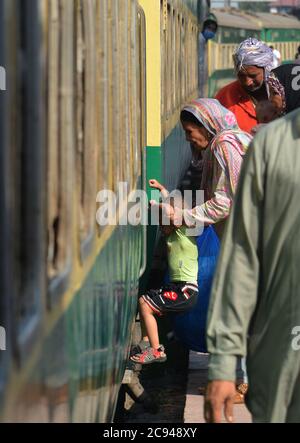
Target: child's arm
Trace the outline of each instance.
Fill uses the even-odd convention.
[[[154,179],[150,179],[149,182],[150,187],[157,189],[161,192],[163,198],[167,198],[169,195],[169,193],[167,189],[161,184],[156,180]]]
[[[150,206],[153,207],[158,207],[160,224],[161,229],[164,235],[168,236],[169,235],[176,229],[181,226],[182,226],[182,222],[178,226],[173,223],[174,219],[174,207],[167,203],[158,203],[154,200],[150,200]],[[165,222],[170,221],[166,224],[161,224],[165,221]],[[166,217],[164,221],[163,217]]]

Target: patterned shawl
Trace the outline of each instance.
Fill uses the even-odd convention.
[[[213,137],[207,149],[214,155],[228,179],[230,183],[232,191],[234,191],[238,181],[239,173],[234,166],[235,162],[233,161],[236,156],[243,157],[253,136],[239,129],[235,115],[220,104],[219,100],[206,98],[202,98],[193,101],[182,109],[194,115],[197,119],[209,132]],[[206,178],[209,174],[207,169],[209,165],[205,164],[204,171]]]
[[[273,93],[281,96],[283,102],[283,106],[282,113],[286,114],[300,107],[300,97],[299,78],[300,70],[299,65],[291,64],[285,64],[279,66],[272,71],[268,79],[268,84]]]

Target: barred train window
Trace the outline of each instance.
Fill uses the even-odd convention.
[[[166,84],[167,73],[166,72],[166,53],[167,49],[166,42],[166,29],[164,29],[164,26],[161,26],[160,36],[161,42],[161,77],[163,84]],[[161,92],[161,110],[162,116],[165,116],[166,112],[166,92],[165,87]],[[165,21],[164,14],[164,10],[163,6],[164,6],[163,0],[161,0],[160,15],[160,20],[163,25]]]
[[[90,252],[93,236],[95,223],[96,203],[97,152],[96,139],[96,74],[95,18],[96,10],[94,0],[76,0],[76,102],[75,107],[77,111],[76,120],[76,164],[77,168],[76,181],[78,195],[79,217],[79,228],[81,244],[81,259]]]
[[[50,0],[49,5],[49,23],[47,63],[47,120],[46,124],[47,130],[47,192],[48,216],[47,270],[49,285],[49,305],[53,302],[55,298],[63,293],[66,287],[68,276],[71,270],[72,208],[73,184],[74,165],[73,156],[74,143],[73,136],[73,94],[74,72],[73,47],[73,3],[66,0]]]
[[[171,23],[172,29],[172,58],[171,62],[172,76],[172,86],[173,84],[172,93],[172,105],[171,103],[172,108],[172,112],[174,112],[176,108],[176,80],[175,82],[176,76],[176,20],[175,9],[173,9],[172,12],[172,19]]]
[[[108,115],[107,111],[108,107],[108,92],[107,85],[108,67],[107,44],[107,0],[96,1],[96,13],[97,17],[96,24],[96,30],[97,72],[97,85],[96,89],[97,93],[96,122],[97,131],[96,133],[97,151],[99,152],[98,161],[98,181],[97,192],[108,187],[108,139],[107,126]],[[100,226],[98,233],[100,234],[101,231]]]
[[[130,50],[131,46],[130,42],[132,38],[129,29],[133,17],[131,11],[132,5],[127,1],[122,3],[123,9],[118,10],[122,18],[123,27],[120,27],[121,35],[118,36],[121,40],[120,61],[121,68],[120,75],[121,75],[120,82],[120,102],[125,104],[120,108],[120,116],[121,120],[120,129],[120,152],[121,150],[120,162],[123,166],[121,178],[128,184],[128,190],[132,185],[132,162],[130,161],[131,151],[131,142],[132,138],[130,122],[131,108],[131,91],[128,84],[131,74],[131,54]]]
[[[0,147],[0,213],[1,220],[0,229],[0,242],[1,246],[0,253],[0,344],[0,397],[4,388],[7,371],[7,366],[9,355],[9,351],[7,345],[7,341],[9,309],[9,302],[11,298],[10,287],[12,275],[10,266],[11,264],[11,245],[10,230],[11,226],[10,219],[10,214],[7,210],[9,198],[9,153],[7,141],[7,96],[3,95],[3,91],[0,91],[0,138],[1,142]],[[0,66],[7,68],[5,48],[5,31],[4,8],[3,2],[0,2]],[[6,349],[8,350],[2,353]]]
[[[145,58],[145,17],[142,9],[139,9],[137,14],[138,26],[137,45],[138,43],[137,52],[138,56],[137,71],[137,110],[138,146],[137,144],[138,152],[138,161],[137,178],[142,175],[141,164],[141,156],[143,156],[145,145],[146,147],[146,122],[145,118],[146,110],[145,111],[146,105],[145,101],[146,91],[146,86],[145,75],[146,77],[145,67],[146,63]],[[142,187],[145,188],[145,183],[142,183]],[[145,181],[145,176],[141,178]]]
[[[176,99],[176,108],[180,106],[180,89],[178,86],[180,83],[180,49],[181,51],[180,44],[180,16],[181,15],[177,14],[176,27],[175,36],[176,42],[175,59],[176,63],[175,70],[175,84],[177,85],[175,89]]]
[[[121,162],[122,156],[119,154],[122,149],[122,140],[120,139],[121,121],[121,108],[122,104],[120,100],[121,83],[122,81],[120,69],[116,67],[120,65],[120,49],[121,45],[120,34],[120,27],[119,25],[122,18],[120,14],[119,2],[114,2],[112,10],[113,23],[112,32],[112,64],[113,72],[112,76],[113,80],[112,99],[111,107],[113,111],[111,115],[112,121],[112,140],[113,166],[114,190],[118,190],[117,186],[121,179]]]
[[[132,168],[131,171],[131,188],[133,188],[136,184],[138,173],[140,169],[140,166],[138,150],[138,131],[136,118],[137,112],[137,89],[136,74],[137,66],[138,62],[136,58],[136,27],[137,21],[136,12],[136,8],[132,6],[130,1],[130,21],[136,25],[131,27],[130,41],[135,42],[135,45],[129,45],[129,50],[130,58],[129,64],[130,68],[129,73],[129,78],[133,80],[130,83],[130,147]]]
[[[108,189],[114,190],[115,179],[114,181],[115,163],[116,159],[115,158],[115,143],[114,122],[116,118],[114,111],[116,111],[114,104],[115,93],[114,89],[116,72],[113,62],[113,52],[115,48],[115,39],[116,19],[114,13],[114,2],[107,1],[107,18],[109,25],[107,29],[107,45],[106,49],[108,58],[107,73],[107,80],[108,102],[105,111],[108,115],[107,123],[108,127],[108,172]]]
[[[172,77],[172,65],[173,61],[172,44],[172,33],[173,29],[172,22],[172,12],[171,7],[168,3],[167,8],[167,26],[166,33],[167,43],[167,47],[166,70],[166,75],[167,75],[165,84],[166,90],[167,113],[167,117],[169,117],[171,113],[172,109],[172,92],[174,84]]]
[[[41,132],[41,97],[40,54],[41,36],[38,12],[38,2],[34,1],[30,3],[30,8],[27,2],[19,1],[13,5],[17,33],[14,39],[8,42],[10,59],[9,73],[10,77],[9,112],[9,128],[10,132],[8,143],[11,154],[11,178],[10,189],[12,193],[12,229],[13,242],[11,246],[14,257],[12,268],[14,280],[11,284],[13,299],[14,326],[16,353],[20,360],[25,357],[36,337],[40,320],[43,295],[44,257],[43,245],[44,241],[44,210],[43,205],[44,153]]]
[[[119,65],[118,73],[119,79],[118,83],[119,87],[118,92],[118,100],[116,104],[120,103],[118,115],[119,120],[118,125],[117,144],[116,148],[117,150],[116,154],[119,159],[119,180],[123,182],[129,175],[127,171],[129,161],[126,157],[128,153],[129,137],[128,124],[127,124],[129,112],[129,104],[128,106],[129,94],[127,84],[128,72],[127,74],[128,66],[127,37],[128,29],[128,8],[127,1],[118,2],[118,13],[119,17],[118,30],[118,67]]]
[[[185,102],[186,94],[186,74],[185,76],[186,68],[186,64],[185,43],[186,38],[185,31],[185,21],[184,17],[181,17],[181,102],[183,103]]]

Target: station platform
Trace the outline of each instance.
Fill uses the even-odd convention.
[[[199,393],[198,388],[206,386],[208,359],[208,354],[206,354],[190,351],[189,358],[188,378],[187,385],[185,406],[184,413],[184,423],[205,423],[204,416],[204,396]],[[235,423],[250,423],[252,422],[250,413],[244,404],[236,404],[233,411]],[[224,418],[224,423],[226,422]]]

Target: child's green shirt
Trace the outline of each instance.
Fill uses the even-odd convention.
[[[182,226],[171,233],[167,238],[168,258],[169,272],[171,281],[180,281],[197,282],[198,268],[198,250],[196,240],[197,237],[186,235],[187,226]]]

